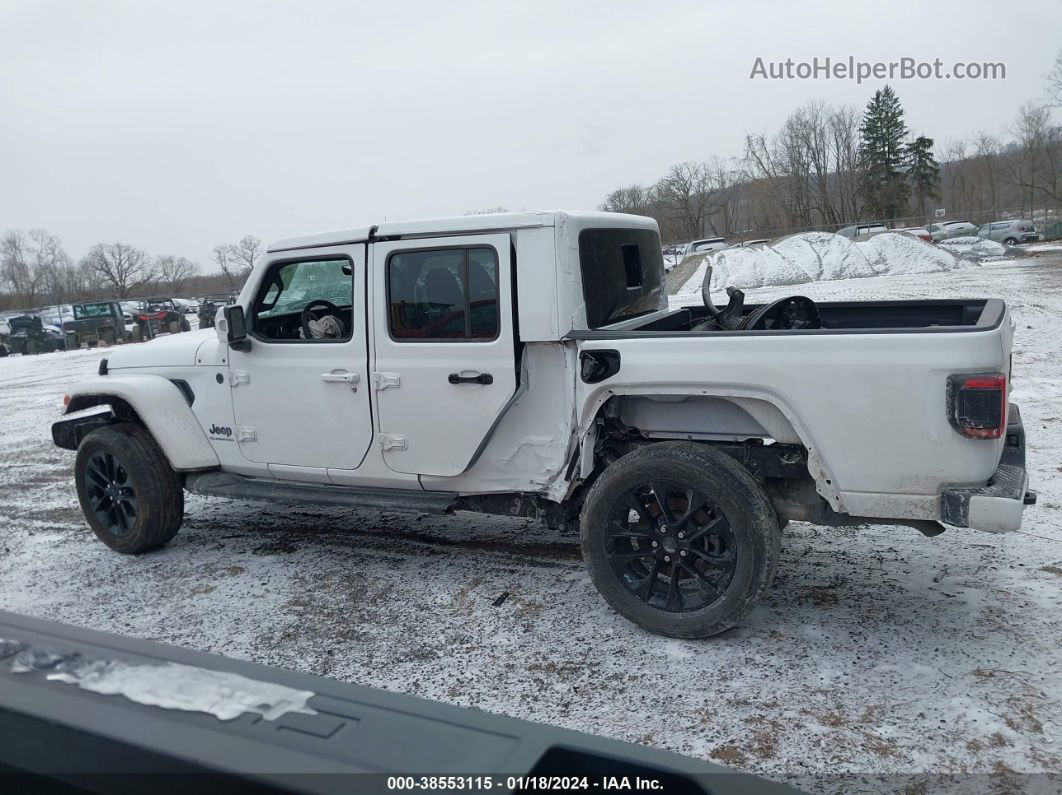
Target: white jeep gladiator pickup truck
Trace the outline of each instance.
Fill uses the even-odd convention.
[[[94,377],[69,388],[65,416],[51,428],[56,445],[76,451],[75,484],[87,521],[101,540],[119,552],[140,553],[162,546],[179,531],[185,493],[319,505],[376,506],[420,512],[464,510],[541,517],[558,529],[578,526],[591,580],[617,612],[651,631],[679,637],[711,636],[737,624],[769,588],[779,556],[780,530],[790,519],[833,525],[898,522],[933,536],[946,525],[999,532],[1019,528],[1024,505],[1033,503],[1024,464],[1024,436],[1017,408],[1008,404],[1012,324],[1003,301],[992,299],[815,303],[802,295],[751,307],[735,289],[722,309],[704,289],[704,305],[669,309],[657,225],[648,218],[608,213],[541,212],[395,223],[287,239],[272,244],[234,303],[218,310],[215,329],[165,338],[109,354]]]

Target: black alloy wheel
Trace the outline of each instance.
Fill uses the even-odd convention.
[[[137,501],[135,489],[123,464],[110,452],[100,451],[95,453],[88,459],[86,467],[86,491],[90,507],[101,527],[114,536],[119,537],[128,535],[137,520]]]
[[[736,568],[736,539],[729,522],[719,506],[705,494],[691,487],[667,481],[653,481],[626,491],[615,504],[609,519],[606,553],[614,571],[629,592],[646,605],[670,612],[684,612],[702,609],[718,600],[730,584]]]

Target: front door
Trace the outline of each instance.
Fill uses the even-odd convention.
[[[373,438],[367,373],[368,349],[365,320],[365,246],[361,244],[328,249],[322,254],[279,255],[255,267],[267,269],[249,308],[245,308],[250,350],[242,352],[230,349],[230,381],[236,425],[233,435],[243,455],[251,462],[308,468],[322,472],[327,468],[351,470],[359,467]]]
[[[490,234],[374,243],[372,259],[375,356],[373,370],[380,443],[387,466],[397,472],[425,475],[453,476],[465,472],[514,394],[517,386],[509,235]]]

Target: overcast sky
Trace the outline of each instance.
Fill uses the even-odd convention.
[[[126,241],[156,254],[186,255],[208,266],[210,248],[252,233],[267,240],[291,234],[502,206],[512,209],[595,208],[612,187],[655,180],[673,161],[740,155],[746,132],[775,130],[790,110],[812,98],[863,105],[882,81],[799,80],[772,82],[748,78],[757,55],[767,60],[854,57],[861,60],[1003,61],[1007,77],[1001,81],[894,81],[912,130],[941,140],[1005,128],[1020,103],[1037,98],[1062,40],[1062,4],[1057,0],[927,2],[649,2],[296,2],[0,0],[0,229],[46,227],[60,236],[75,259],[96,241]]]

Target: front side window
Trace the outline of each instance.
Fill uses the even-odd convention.
[[[353,330],[352,305],[353,276],[351,260],[343,259],[311,260],[280,263],[272,266],[259,290],[252,308],[252,328],[257,336],[277,340],[337,341],[350,340]]]
[[[488,341],[497,338],[499,332],[498,291],[498,259],[493,248],[482,246],[393,252],[387,260],[387,273],[390,334],[396,341],[448,340]]]

